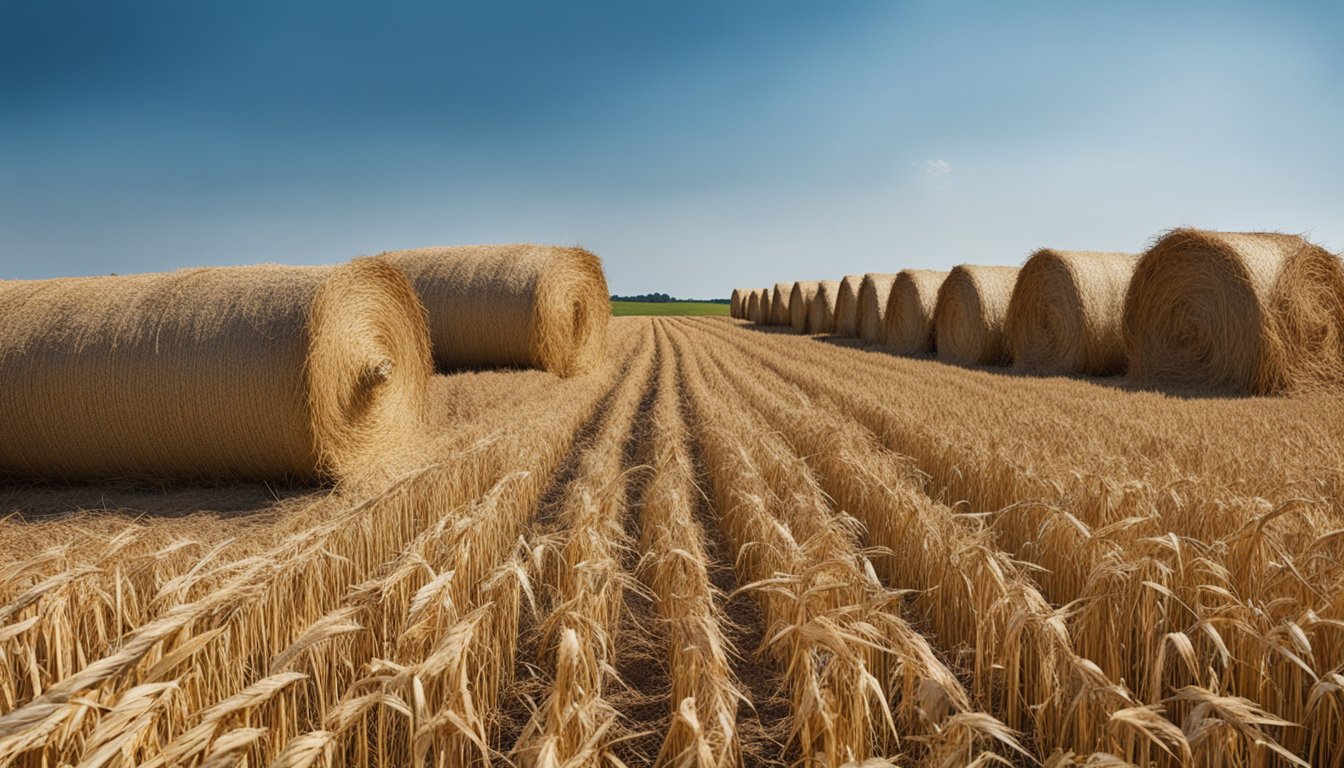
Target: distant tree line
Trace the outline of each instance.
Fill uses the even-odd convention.
[[[612,295],[611,300],[616,301],[655,303],[671,303],[684,302],[730,304],[730,299],[717,298],[713,299],[679,299],[664,293],[651,293],[645,294],[628,296]]]

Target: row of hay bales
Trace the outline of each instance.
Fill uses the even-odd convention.
[[[773,289],[734,290],[736,317],[763,325],[789,326],[798,333],[832,333],[886,346],[901,354],[935,354],[946,361],[972,365],[1010,365],[1028,372],[1106,376],[1127,374],[1135,383],[1222,393],[1273,394],[1344,383],[1344,268],[1336,256],[1298,236],[1275,233],[1234,233],[1179,228],[1162,235],[1142,255],[1042,249],[1032,254],[1021,267],[960,265],[948,272],[907,269],[894,274],[872,273],[831,281],[777,283]]]
[[[601,260],[582,249],[526,245],[497,245],[390,252],[334,267],[256,266],[202,268],[154,274],[0,282],[0,476],[76,479],[115,477],[343,479],[423,443],[428,382],[434,368],[536,367],[567,377],[587,371],[603,357],[610,310]]]

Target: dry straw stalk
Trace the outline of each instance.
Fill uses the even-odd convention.
[[[426,248],[382,254],[407,274],[428,310],[435,362],[443,369],[486,367],[537,367],[566,377],[592,369],[604,356],[610,310],[607,287],[600,258],[583,249],[522,244]]]
[[[886,338],[885,318],[892,285],[896,278],[896,274],[868,273],[863,276],[858,292],[856,314],[856,336],[867,343],[883,343]]]
[[[801,281],[793,283],[790,289],[788,301],[788,320],[784,324],[792,327],[796,333],[806,333],[811,301],[818,291],[819,281]]]
[[[812,334],[825,334],[834,332],[835,325],[837,304],[841,283],[837,281],[827,281],[817,282],[817,291],[808,304],[806,324],[806,332]]]
[[[939,292],[948,273],[929,270],[904,270],[895,276],[891,284],[883,318],[884,328],[884,343],[900,354],[923,354],[933,352],[935,340],[933,318]]]
[[[1131,374],[1137,381],[1235,393],[1272,394],[1344,381],[1344,271],[1337,257],[1299,237],[1274,233],[1228,233],[1178,228],[1159,239],[1140,259],[1126,297],[1123,316],[1124,336]]]
[[[1014,365],[1020,369],[1037,372],[1094,375],[1110,375],[1124,372],[1125,360],[1121,323],[1125,293],[1137,262],[1137,256],[1126,253],[1107,253],[1042,249],[1033,254],[1022,267],[1010,300],[1005,328]]]
[[[193,269],[169,273],[0,283],[0,459],[0,470],[21,475],[61,478],[123,476],[311,479],[342,476],[415,440],[425,403],[430,364],[424,311],[403,274],[379,259],[359,259],[337,268],[266,266]]]
[[[841,336],[854,337],[858,335],[859,297],[863,276],[857,275],[848,275],[841,280],[836,300],[834,333]]]
[[[934,314],[934,329],[938,358],[952,362],[970,365],[1003,365],[1011,361],[1003,325],[1019,268],[1015,267],[960,265],[952,270],[940,288]]]

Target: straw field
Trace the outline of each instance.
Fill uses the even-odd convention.
[[[69,465],[5,457],[0,526],[0,765],[31,766],[871,766],[1344,766],[1344,390],[1301,386],[1275,397],[1174,397],[1121,379],[1023,376],[1010,369],[950,364],[926,353],[962,344],[1000,362],[1013,353],[1015,323],[1059,323],[1010,312],[1011,279],[917,274],[737,290],[730,317],[613,317],[587,370],[468,369],[448,363],[430,375],[430,332],[378,358],[387,377],[418,364],[423,387],[390,402],[421,409],[408,439],[379,427],[378,439],[415,442],[414,452],[362,446],[360,462],[383,465],[371,479],[310,484],[325,476],[319,448],[277,483],[267,470],[182,473],[173,465],[134,464],[151,482],[91,464],[92,443]],[[849,295],[857,334],[865,298],[909,282],[919,356],[845,335],[809,315]],[[1060,366],[1115,361],[1124,306],[1079,289],[1079,306],[1037,309],[1111,318],[1102,348],[1080,340]],[[528,312],[486,324],[520,355],[527,351]],[[1067,252],[1052,252],[1047,278],[1091,286]],[[961,337],[942,339],[934,303],[955,302]],[[163,456],[132,431],[117,456]],[[304,275],[289,296],[311,296],[330,275]],[[321,359],[305,330],[287,355]],[[142,331],[105,319],[91,326],[139,340]],[[870,325],[887,328],[896,305],[882,301]],[[248,318],[273,314],[260,299],[247,304]],[[371,380],[337,366],[332,381]],[[409,301],[414,280],[391,280]],[[772,328],[785,301],[790,325]],[[62,448],[34,443],[29,458]]]

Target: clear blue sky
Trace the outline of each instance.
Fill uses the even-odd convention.
[[[609,2],[272,2],[0,0],[0,278],[147,271],[202,264],[334,262],[381,250],[432,244],[532,241],[583,245],[604,256],[612,291],[724,297],[733,286],[965,262],[1017,264],[1035,247],[1137,250],[1162,230],[1178,225],[1305,232],[1334,251],[1344,247],[1344,11],[1310,4],[1148,3]]]

